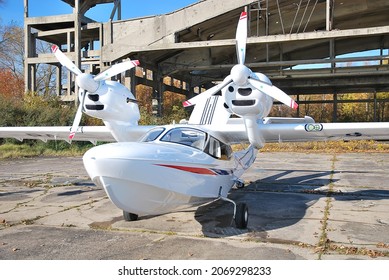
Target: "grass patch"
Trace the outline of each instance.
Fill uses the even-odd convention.
[[[52,144],[41,142],[42,143],[37,142],[32,144],[28,143],[23,143],[19,144],[13,143],[5,143],[0,146],[0,159],[23,158],[27,157],[48,156],[81,156],[89,149],[94,145],[90,144],[74,144],[70,145],[66,143],[60,143],[56,145],[56,143]]]
[[[380,153],[385,152],[389,152],[389,143],[370,140],[362,140],[340,141],[322,141],[306,142],[284,143],[267,143],[259,152],[281,152],[324,153],[336,153],[359,152],[375,152]],[[50,141],[46,143],[39,141],[23,143],[16,143],[12,141],[0,145],[0,160],[3,159],[19,158],[43,156],[81,156],[94,145],[88,142],[73,142],[71,145],[64,141]],[[247,145],[243,145],[233,145],[234,151],[247,147]]]
[[[340,141],[322,141],[306,142],[284,143],[269,143],[264,146],[261,150],[261,152],[300,152],[311,153],[315,152],[320,153],[336,153],[359,152],[389,152],[389,143],[384,142],[380,142],[372,140],[360,140],[344,141],[338,140]]]

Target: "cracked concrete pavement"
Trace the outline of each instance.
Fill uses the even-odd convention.
[[[260,153],[255,163],[243,176],[247,186],[243,189],[233,189],[229,197],[236,201],[244,201],[248,204],[250,216],[247,230],[240,230],[231,225],[232,207],[228,202],[219,201],[185,211],[158,216],[141,217],[137,222],[125,222],[122,218],[122,212],[110,202],[104,191],[90,181],[83,166],[81,157],[51,157],[20,159],[0,161],[0,259],[228,259],[266,259],[270,260],[315,259],[331,260],[354,259],[376,259],[389,260],[389,153],[352,153],[338,154],[265,152]]]

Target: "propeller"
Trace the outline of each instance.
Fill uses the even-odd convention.
[[[116,64],[104,71],[95,76],[83,72],[61,51],[57,45],[53,45],[51,49],[58,61],[71,72],[76,75],[76,82],[80,89],[80,103],[78,108],[70,131],[69,138],[70,142],[73,139],[78,129],[81,120],[83,108],[84,107],[85,97],[87,92],[92,93],[96,92],[100,86],[100,82],[111,77],[130,69],[140,64],[138,60],[131,60]]]
[[[236,44],[238,60],[238,63],[243,65],[245,61],[246,48],[247,34],[247,14],[246,12],[242,12],[239,20],[236,32]]]
[[[183,102],[183,106],[186,107],[194,105],[200,101],[208,98],[215,94],[219,91],[233,83],[240,87],[244,87],[250,85],[267,95],[273,98],[294,109],[297,109],[298,104],[283,91],[271,84],[259,80],[248,67],[244,65],[246,53],[247,29],[247,13],[242,11],[238,24],[236,32],[236,47],[238,64],[232,67],[230,74],[225,78],[223,82],[186,101]]]
[[[194,105],[200,101],[201,100],[206,99],[217,93],[219,91],[226,86],[232,83],[231,79],[227,78],[230,76],[228,76],[223,82],[209,89],[194,97],[189,100],[183,102],[183,105],[184,107],[188,107]]]

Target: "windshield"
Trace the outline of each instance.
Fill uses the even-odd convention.
[[[224,143],[202,131],[197,129],[184,127],[178,127],[170,130],[163,135],[160,141],[180,144],[192,147],[203,151],[213,157],[222,160],[227,160],[231,159],[232,154],[232,150],[230,146]],[[166,130],[162,127],[158,127],[151,130],[139,141],[144,142],[149,142],[154,141],[159,138],[161,134]]]
[[[166,133],[162,138],[161,141],[181,144],[193,147],[202,150],[204,149],[206,138],[206,133],[202,131],[190,128],[175,128]]]
[[[155,128],[146,133],[140,140],[140,142],[150,142],[156,140],[161,134],[165,129],[160,127],[159,128]]]

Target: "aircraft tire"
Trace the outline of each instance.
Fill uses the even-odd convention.
[[[242,229],[246,229],[247,227],[248,221],[248,217],[249,213],[248,212],[248,208],[246,204],[244,203],[240,203],[238,204],[237,205],[235,219],[235,223],[237,228]]]
[[[125,221],[136,221],[138,219],[138,215],[133,213],[128,213],[130,212],[123,211],[123,216]]]
[[[236,187],[239,189],[245,188],[243,187],[245,186],[243,182],[238,181],[236,184]]]

